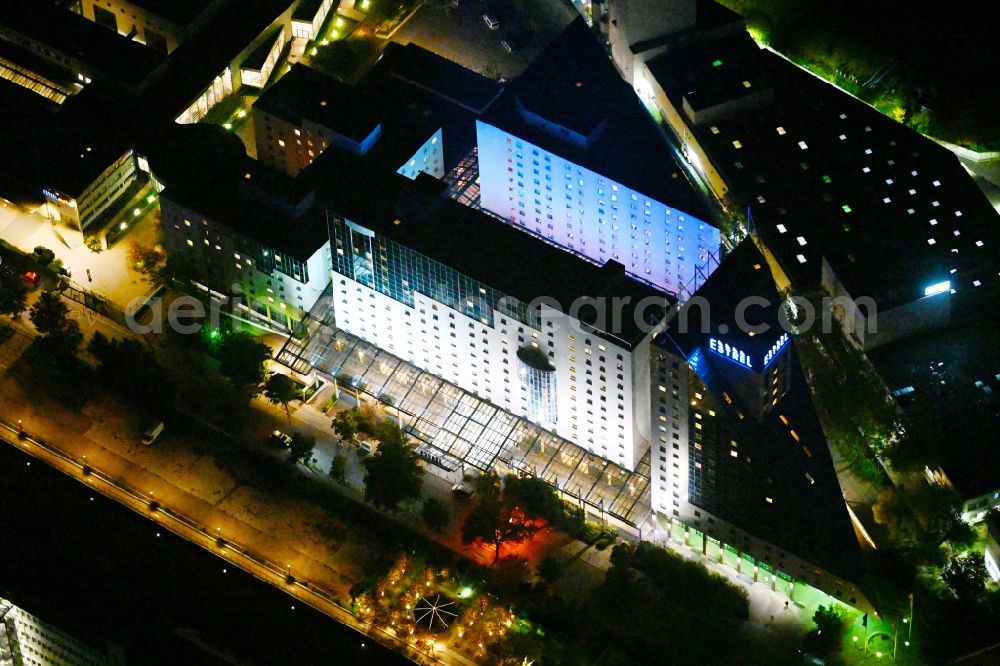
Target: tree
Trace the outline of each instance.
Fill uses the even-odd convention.
[[[264,391],[264,396],[273,404],[282,406],[286,412],[286,416],[290,421],[290,413],[289,404],[291,401],[301,397],[298,384],[288,375],[280,373],[272,373],[268,378],[265,384]]]
[[[877,523],[885,526],[888,530],[890,538],[897,544],[909,544],[915,539],[918,527],[913,511],[909,505],[895,488],[888,488],[878,493],[876,501],[872,506],[873,519]]]
[[[488,472],[479,477],[476,482],[478,502],[466,518],[462,532],[463,543],[472,543],[479,540],[494,546],[494,564],[499,561],[501,548],[507,544],[519,543],[533,537],[542,527],[532,521],[518,505],[504,496],[498,476],[493,472]]]
[[[482,76],[486,78],[497,80],[501,77],[499,65],[495,62],[491,61],[485,65],[482,72]]]
[[[328,474],[333,480],[339,483],[343,483],[346,477],[347,463],[347,458],[342,455],[335,455],[332,460]]]
[[[117,340],[110,340],[98,331],[92,337],[87,349],[100,363],[100,376],[106,385],[124,401],[148,411],[159,411],[172,402],[175,396],[175,384],[171,375],[157,360],[149,348],[139,341],[131,339]]]
[[[163,247],[159,245],[145,246],[137,242],[132,242],[128,251],[128,261],[130,266],[140,274],[150,280],[156,280],[165,266],[167,257]]]
[[[424,523],[429,529],[435,532],[440,532],[447,528],[450,522],[450,513],[446,505],[436,498],[427,498],[422,505],[421,516]]]
[[[57,293],[45,290],[31,308],[30,315],[32,322],[39,333],[46,336],[60,333],[65,329],[69,320],[69,309]]]
[[[288,461],[293,464],[301,462],[308,462],[312,457],[314,447],[316,442],[315,437],[303,434],[299,432],[296,432],[291,435],[291,439],[288,450]]]
[[[247,333],[239,332],[234,332],[225,336],[219,346],[218,353],[218,358],[220,362],[220,372],[231,380],[235,384],[248,387],[257,387],[264,381],[266,374],[266,364],[271,358],[270,348]]]
[[[353,440],[356,434],[374,434],[378,419],[374,408],[366,405],[338,413],[332,420],[331,427],[344,439],[348,441]]]
[[[42,268],[46,268],[52,264],[55,260],[55,253],[49,248],[42,246],[36,246],[33,251],[33,256],[38,263]]]
[[[401,502],[419,497],[421,492],[424,471],[419,462],[418,456],[399,428],[390,422],[382,421],[376,429],[380,431],[375,433],[379,440],[378,450],[362,462],[365,468],[365,498],[377,506],[388,509],[396,509]]]
[[[31,320],[37,330],[46,340],[50,350],[58,349],[64,352],[71,353],[78,348],[82,340],[82,335],[77,323],[69,319],[69,309],[56,292],[42,292],[42,294],[30,310]]]
[[[907,495],[921,529],[921,541],[934,547],[947,540],[960,544],[969,544],[975,540],[975,534],[961,518],[962,499],[952,488],[937,484],[921,483]]]
[[[0,315],[6,316],[12,319],[17,318],[27,307],[27,288],[18,277],[5,273],[0,273]]]
[[[958,598],[968,600],[976,600],[981,596],[985,589],[987,574],[983,556],[978,553],[967,553],[969,554],[955,556],[944,568],[941,575],[942,580],[955,594]]]
[[[843,609],[832,604],[828,606],[819,605],[813,617],[813,621],[817,626],[816,634],[811,637],[811,642],[817,650],[826,653],[834,651],[841,646],[842,641],[847,622],[847,618]]]
[[[563,574],[563,565],[555,558],[550,554],[543,557],[537,568],[537,573],[545,583],[550,584],[554,583]]]
[[[550,484],[537,477],[532,476],[520,477],[513,475],[508,475],[504,480],[504,492],[506,500],[520,506],[523,511],[529,516],[541,518],[550,523],[556,523],[561,519],[564,513],[564,504]]]

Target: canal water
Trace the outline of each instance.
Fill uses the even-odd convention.
[[[283,666],[302,665],[398,666],[410,662],[180,538],[139,516],[4,443],[0,443],[0,596],[95,647],[115,646],[130,666],[251,664]]]

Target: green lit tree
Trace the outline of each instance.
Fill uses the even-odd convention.
[[[264,382],[266,375],[266,364],[271,358],[271,353],[268,346],[258,341],[251,335],[241,332],[235,332],[224,336],[218,348],[218,357],[220,364],[220,372],[231,380],[234,384],[246,387],[257,388]]]
[[[952,558],[942,571],[941,578],[948,587],[959,599],[973,600],[978,599],[984,592],[988,575],[982,554],[977,553],[962,554]]]

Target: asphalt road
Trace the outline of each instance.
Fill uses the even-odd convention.
[[[458,8],[423,7],[393,35],[392,40],[402,44],[414,43],[479,73],[510,79],[523,71],[551,40],[563,30],[578,14],[568,3],[561,0],[494,0],[488,3],[481,0],[460,0]],[[499,30],[490,30],[482,16],[487,13],[495,16],[500,22]],[[507,53],[501,45],[502,40],[512,45],[512,53]]]

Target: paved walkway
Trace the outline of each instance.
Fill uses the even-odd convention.
[[[86,245],[69,246],[59,234],[54,225],[38,212],[30,212],[0,200],[0,238],[23,252],[30,253],[38,246],[48,247],[72,272],[74,281],[105,296],[123,306],[135,298],[143,296],[152,291],[152,285],[128,266],[127,259],[128,250],[133,242],[146,246],[151,246],[161,243],[161,234],[158,206],[142,217],[132,222],[132,230],[111,249],[98,252],[91,251]]]

